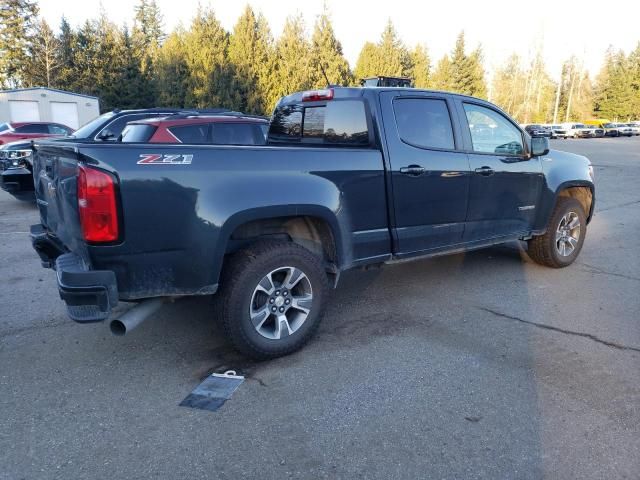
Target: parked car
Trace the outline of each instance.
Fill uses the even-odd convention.
[[[545,137],[550,138],[552,132],[544,126],[539,124],[531,124],[524,127],[526,132],[533,137]]]
[[[46,137],[60,137],[69,135],[73,133],[73,129],[62,124],[49,122],[12,122],[0,124],[0,145],[20,140],[31,139]]]
[[[567,132],[566,137],[569,138],[589,138],[595,136],[592,127],[581,123],[569,122],[567,123],[563,123],[562,126]]]
[[[137,121],[129,123],[123,132],[121,142],[126,143],[139,142],[158,143],[213,144],[226,145],[265,145],[269,122],[266,118],[242,115],[197,116],[189,115],[178,115],[162,118]]]
[[[629,123],[625,125],[630,128],[631,128],[632,135],[640,135],[640,124]]]
[[[614,137],[625,136],[629,136],[629,137],[633,135],[633,131],[631,127],[629,127],[625,124],[617,123],[609,123],[601,125],[605,131],[605,135]]]
[[[34,200],[34,188],[32,170],[32,139],[25,139],[20,141],[2,145],[0,149],[0,187],[20,200]],[[153,108],[151,109],[125,110],[115,110],[104,114],[91,121],[66,137],[78,143],[95,142],[109,142],[117,140],[128,122],[150,118],[164,117],[174,114],[188,112],[183,109],[165,108]],[[229,111],[225,109],[211,109],[209,110],[189,110],[190,113],[196,113],[219,114]],[[65,137],[56,138],[48,137],[48,140],[55,141]]]
[[[528,136],[509,116],[488,101],[452,93],[398,88],[334,88],[290,94],[278,102],[270,123],[267,146],[138,143],[88,144],[73,141],[35,144],[34,173],[41,223],[31,227],[31,238],[44,266],[55,268],[59,291],[70,317],[80,323],[106,320],[119,300],[141,302],[111,323],[112,332],[122,335],[151,315],[165,299],[195,295],[218,295],[217,315],[235,347],[255,358],[270,358],[288,354],[303,346],[317,329],[332,286],[337,285],[341,272],[352,268],[463,251],[520,239],[529,242],[528,256],[543,265],[558,268],[572,264],[581,250],[594,208],[593,169],[586,157],[555,150],[549,155],[549,139]]]
[[[568,135],[568,130],[561,125],[552,125],[553,138],[559,138],[566,139]]]
[[[593,137],[597,138],[601,138],[605,136],[605,129],[601,127],[592,125],[588,126],[593,130]]]
[[[618,131],[619,136],[626,136],[630,137],[634,135],[633,130],[629,125],[622,123],[616,123],[615,125]]]

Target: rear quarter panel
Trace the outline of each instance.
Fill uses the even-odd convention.
[[[378,253],[389,252],[383,162],[378,150],[315,148],[161,145],[81,145],[81,152],[86,161],[115,174],[119,178],[122,218],[123,242],[117,245],[88,247],[94,268],[115,270],[122,298],[140,298],[158,295],[208,293],[215,292],[228,238],[234,229],[246,221],[277,216],[311,215],[322,218],[330,225],[336,241],[340,267],[344,268]],[[148,154],[192,156],[189,164],[137,163]]]

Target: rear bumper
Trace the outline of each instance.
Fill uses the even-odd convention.
[[[73,253],[66,252],[56,239],[48,234],[41,225],[35,225],[30,228],[33,247],[41,258],[43,266],[55,269],[60,297],[66,304],[69,317],[76,322],[85,323],[103,321],[110,315],[112,309],[118,302],[118,293],[116,277],[113,271],[105,270],[91,270],[79,256]]]

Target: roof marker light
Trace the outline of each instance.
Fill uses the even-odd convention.
[[[302,97],[302,101],[305,102],[320,101],[329,100],[333,99],[334,95],[334,89],[322,89],[320,90],[315,90],[303,92]]]

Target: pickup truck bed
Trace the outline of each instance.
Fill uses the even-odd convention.
[[[269,357],[285,354],[303,346],[318,326],[328,283],[336,284],[340,272],[357,266],[460,251],[518,239],[529,239],[532,258],[549,266],[568,266],[579,253],[594,206],[593,174],[587,158],[562,152],[549,152],[547,139],[532,139],[498,108],[481,100],[441,92],[382,88],[339,88],[294,94],[282,99],[273,115],[267,146],[218,146],[55,142],[38,144],[34,162],[37,198],[42,224],[33,227],[32,240],[45,265],[57,269],[60,291],[75,321],[104,321],[117,301],[220,293],[223,299],[220,316],[235,345],[250,356]]]

